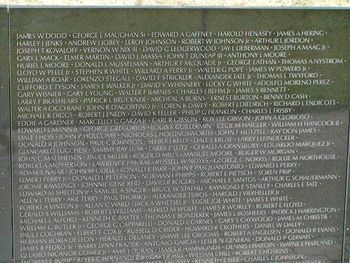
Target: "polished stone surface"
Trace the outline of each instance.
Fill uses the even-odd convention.
[[[343,257],[345,209],[348,155],[349,97],[349,17],[347,11],[315,10],[278,10],[66,9],[10,9],[12,142],[14,249],[15,260],[21,262],[144,262],[303,262],[340,262]],[[7,206],[11,200],[3,200]]]

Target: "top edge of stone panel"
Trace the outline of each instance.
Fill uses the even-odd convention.
[[[258,7],[272,8],[285,7],[297,7],[301,8],[316,7],[328,8],[345,7],[350,7],[350,0],[252,0],[242,0],[238,1],[222,0],[0,0],[0,5],[21,6],[65,6],[129,6],[152,7],[227,7],[234,7],[239,8],[245,7],[249,8]]]

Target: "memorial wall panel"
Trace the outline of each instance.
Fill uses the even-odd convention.
[[[12,258],[12,226],[11,183],[10,138],[10,101],[9,97],[10,93],[9,86],[9,51],[8,49],[9,45],[8,36],[9,32],[8,17],[6,9],[0,8],[0,88],[0,166],[0,256],[1,262],[11,262]]]
[[[13,233],[13,245],[9,233],[3,241],[12,245],[0,253],[6,257],[13,250],[13,261],[22,263],[109,262],[293,262],[314,263],[347,262],[349,251],[346,242],[347,186],[349,107],[350,16],[347,10],[162,9],[115,8],[78,9],[72,8],[34,9],[12,8],[3,17],[9,16],[11,84],[11,163],[4,149],[4,172],[8,181],[12,177],[13,227],[1,228]],[[2,137],[9,146],[6,129],[10,117],[2,107]],[[11,207],[10,187],[7,180],[6,195],[2,199],[5,209]],[[4,67],[1,82],[6,88],[8,72]],[[5,87],[1,99],[8,101]]]

